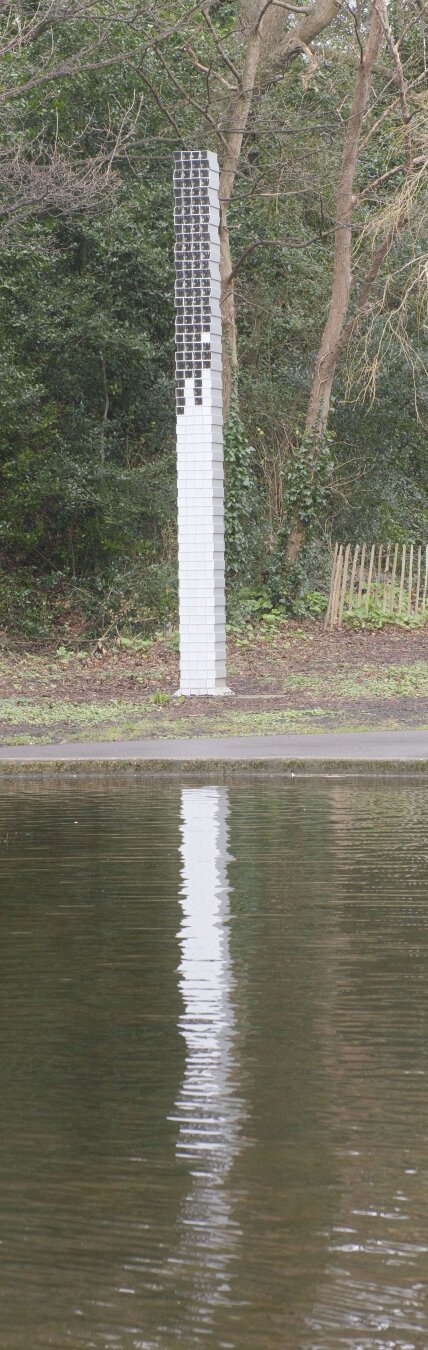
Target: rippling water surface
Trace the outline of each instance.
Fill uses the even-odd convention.
[[[1,962],[0,975],[0,1350],[192,1350],[205,1346],[220,1350],[423,1350],[428,1347],[428,1016],[428,822],[426,787],[416,782],[314,781],[213,787],[161,785],[3,787],[0,792]]]

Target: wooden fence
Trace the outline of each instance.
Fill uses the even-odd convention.
[[[413,616],[424,613],[427,601],[428,579],[428,546],[410,544],[380,545],[343,545],[335,544],[329,599],[325,622],[326,627],[341,626],[344,617],[353,614],[361,618],[370,614],[401,615]]]

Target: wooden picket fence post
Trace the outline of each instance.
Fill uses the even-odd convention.
[[[354,613],[362,617],[369,616],[370,611],[380,614],[416,616],[425,612],[427,605],[428,579],[428,546],[400,544],[374,545],[358,544],[354,546],[335,543],[329,597],[325,620],[325,627],[341,627],[344,618]]]

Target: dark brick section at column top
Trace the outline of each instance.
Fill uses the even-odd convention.
[[[211,318],[210,239],[209,161],[207,151],[181,151],[174,154],[174,205],[176,281],[175,288],[176,328],[176,397],[177,415],[183,415],[185,408],[185,379],[192,379],[195,404],[202,405],[202,370],[211,366],[210,326]],[[208,339],[203,342],[204,333]]]

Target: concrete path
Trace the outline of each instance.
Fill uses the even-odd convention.
[[[428,763],[428,730],[409,729],[398,731],[295,735],[277,735],[250,737],[151,739],[120,741],[4,746],[0,748],[0,765],[84,764],[90,762],[94,764],[122,762],[151,766],[158,764],[184,765],[233,763],[238,764],[280,764],[299,767],[324,764],[388,763],[419,764]]]

